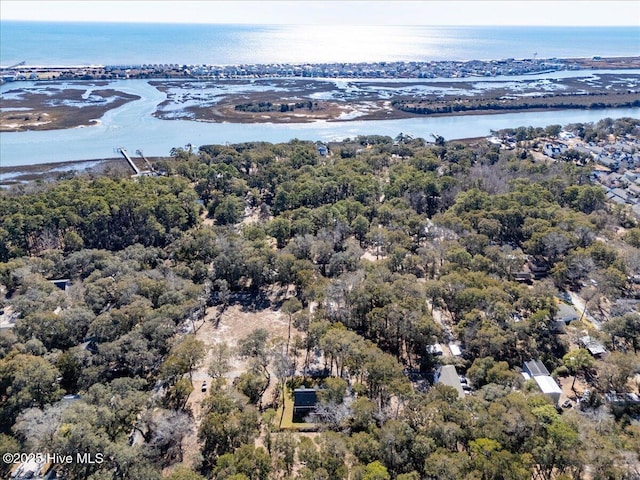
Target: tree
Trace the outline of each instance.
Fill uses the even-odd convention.
[[[60,375],[59,370],[43,358],[30,355],[19,354],[10,359],[0,360],[0,405],[2,409],[3,420],[1,424],[8,429],[12,424],[19,411],[27,407],[37,407],[41,409],[47,404],[59,400],[64,392],[60,387],[57,380]]]
[[[277,247],[280,249],[284,247],[291,234],[291,222],[285,218],[281,217],[277,217],[269,223],[267,227],[267,231],[270,235],[276,239],[277,243]]]
[[[258,432],[259,422],[258,414],[255,408],[245,402],[235,400],[223,387],[225,382],[218,380],[211,386],[209,395],[203,403],[204,417],[198,433],[200,440],[204,442],[202,451],[204,458],[204,470],[211,470],[217,462],[219,456],[233,452],[237,448],[252,441]]]
[[[369,220],[362,215],[358,215],[352,222],[352,228],[354,232],[356,239],[360,242],[360,246],[363,246],[364,241],[369,230]]]
[[[228,195],[223,198],[219,204],[215,207],[215,211],[213,217],[218,225],[236,224],[241,220],[243,212],[243,201],[236,197]]]
[[[9,454],[14,454],[20,452],[20,445],[18,441],[14,438],[7,435],[3,433],[0,433],[0,455]],[[8,475],[11,469],[14,465],[9,462],[4,461],[0,463],[0,472],[5,478],[9,478]]]
[[[594,360],[588,350],[582,348],[578,348],[567,353],[563,358],[563,364],[567,367],[574,377],[571,388],[575,393],[574,387],[577,375],[581,373],[584,375],[594,367]]]
[[[181,462],[183,458],[183,454],[182,445],[184,437],[192,431],[192,420],[186,413],[182,412],[167,410],[156,410],[151,413],[147,422],[146,445],[149,449],[147,454],[156,459],[156,462],[165,467],[176,462]]]
[[[214,470],[214,473],[217,479],[241,478],[237,475],[242,475],[251,480],[267,480],[271,469],[271,464],[270,459],[264,448],[260,447],[257,448],[251,445],[242,445],[233,453],[226,454],[220,457]]]
[[[208,373],[211,377],[216,378],[222,377],[230,370],[231,366],[230,362],[232,353],[230,348],[226,342],[214,343],[210,348],[211,357],[212,359],[208,369]]]
[[[302,305],[300,301],[296,298],[290,298],[283,303],[282,308],[282,312],[287,315],[288,319],[288,330],[286,348],[286,354],[289,355],[289,347],[291,336],[291,323],[293,314],[297,312],[302,309]]]
[[[188,335],[171,349],[171,352],[161,367],[164,376],[174,382],[181,376],[188,373],[190,381],[192,379],[192,371],[202,360],[206,354],[205,345],[202,341],[195,338],[196,336]]]
[[[467,375],[475,387],[479,388],[487,384],[494,383],[501,385],[510,386],[514,384],[518,376],[516,373],[509,369],[508,363],[504,361],[497,362],[491,357],[476,358],[472,365],[467,371]]]
[[[188,399],[194,389],[192,381],[186,378],[180,378],[168,389],[165,400],[167,407],[176,410],[184,410],[186,407]]]
[[[248,358],[252,361],[251,371],[244,373],[240,384],[251,394],[252,399],[261,402],[262,395],[270,383],[271,376],[268,367],[271,356],[267,343],[269,335],[267,329],[259,328],[254,330],[245,337],[239,340],[238,344],[240,356],[244,358]],[[260,380],[258,376],[262,377]]]
[[[373,462],[368,464],[365,469],[364,475],[361,480],[390,480],[390,476],[387,470],[387,468],[378,461]]]
[[[604,330],[612,336],[613,341],[615,348],[618,339],[630,344],[633,349],[634,353],[637,353],[640,345],[640,314],[633,312],[621,316],[612,318],[604,325]]]
[[[415,432],[406,423],[395,420],[388,420],[380,430],[379,437],[382,461],[392,474],[395,475],[402,473],[406,473],[412,470],[411,465],[411,446],[415,436]]]
[[[334,377],[328,377],[323,383],[323,388],[318,392],[321,402],[328,404],[332,403],[335,404],[339,404],[343,402],[348,385],[346,381],[340,378]]]
[[[614,351],[609,354],[599,366],[598,371],[598,385],[602,392],[616,391],[617,392],[626,392],[628,389],[628,382],[629,378],[640,370],[640,364],[635,355]]]
[[[286,475],[291,475],[293,469],[295,458],[295,452],[298,442],[294,436],[289,432],[279,433],[275,440],[273,448],[273,453],[275,457],[275,462],[276,468],[280,471],[284,471]]]
[[[167,480],[205,480],[205,477],[195,472],[189,468],[183,465],[179,465],[174,468],[172,473],[167,477],[166,476]]]
[[[259,374],[254,370],[244,372],[236,379],[234,383],[238,390],[248,397],[250,403],[254,404],[258,404],[261,400],[262,395],[266,390],[268,386],[268,379],[264,376]]]

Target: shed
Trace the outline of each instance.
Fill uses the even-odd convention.
[[[443,350],[440,344],[437,343],[432,345],[428,345],[426,348],[427,352],[433,355],[439,356],[443,355]]]
[[[449,343],[449,345],[448,345],[452,355],[455,356],[461,356],[462,354],[462,352],[460,348],[457,344],[453,343]]]
[[[297,423],[304,422],[306,417],[314,412],[318,401],[317,394],[317,388],[298,388],[293,391],[294,402],[293,413],[293,421]]]
[[[605,348],[599,341],[594,339],[589,336],[584,336],[579,339],[582,346],[590,352],[594,357],[598,357],[607,352]]]
[[[438,383],[449,386],[455,389],[458,393],[458,398],[464,398],[464,391],[461,382],[454,365],[443,365],[436,374],[436,383]]]

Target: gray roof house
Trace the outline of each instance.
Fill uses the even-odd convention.
[[[454,365],[443,365],[436,373],[435,381],[438,383],[449,386],[455,389],[458,393],[458,398],[464,398],[464,391],[461,382]]]
[[[316,388],[298,388],[293,391],[294,402],[293,413],[293,422],[304,422],[306,417],[314,412],[318,401],[317,393],[318,389]]]
[[[579,317],[578,313],[574,307],[561,302],[558,306],[558,310],[554,318],[559,321],[561,321],[568,325],[572,321],[577,320]]]

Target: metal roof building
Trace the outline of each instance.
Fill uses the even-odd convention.
[[[526,379],[533,378],[542,392],[552,398],[556,405],[559,401],[562,391],[555,380],[550,376],[549,372],[543,363],[535,360],[523,363],[523,374]]]

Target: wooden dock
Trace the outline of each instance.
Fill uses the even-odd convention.
[[[119,153],[123,156],[130,166],[134,171],[135,175],[140,175],[140,171],[131,158],[124,147],[119,147],[121,148],[118,148]]]

